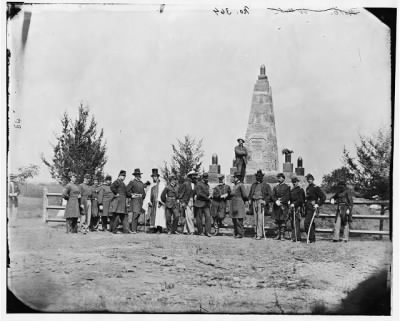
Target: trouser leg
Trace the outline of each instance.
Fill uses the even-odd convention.
[[[77,217],[73,217],[72,219],[71,217],[71,227],[72,233],[78,233],[78,219]]]
[[[194,233],[194,219],[193,208],[191,209],[188,205],[185,210],[185,222],[186,220],[185,227],[185,231],[189,233]]]
[[[258,199],[257,201],[253,201],[253,213],[255,218],[256,232],[256,236],[261,238],[262,236],[263,238],[263,218],[264,212],[260,201]]]
[[[207,206],[203,208],[203,211],[205,219],[205,233],[206,235],[210,235],[211,233],[211,219],[210,208]]]
[[[341,221],[341,217],[340,213],[337,213],[336,218],[336,220],[334,226],[334,231],[333,240],[335,241],[339,241],[340,239],[340,235]]]
[[[118,213],[112,213],[112,217],[111,232],[116,233],[117,231],[118,226],[119,222],[119,217]]]
[[[202,209],[200,208],[196,208],[195,213],[196,218],[197,232],[199,235],[203,233],[203,229],[202,216]]]
[[[344,238],[344,241],[347,241],[345,242],[349,241],[349,226],[350,228],[349,224],[348,220],[347,220],[344,227],[344,233],[343,231],[344,236],[343,234]]]
[[[103,231],[106,231],[107,229],[107,216],[101,216],[101,222]]]
[[[244,234],[243,222],[243,218],[238,218],[237,221],[237,231],[238,235],[242,236],[243,238]]]
[[[171,217],[171,213],[172,209],[168,208],[166,208],[165,211],[166,219],[167,231],[170,232],[172,231]]]
[[[178,225],[179,221],[180,214],[179,213],[179,209],[180,208],[176,207],[172,210],[173,217],[172,226],[172,233],[176,232],[177,230]]]
[[[276,224],[275,232],[276,230],[276,235],[274,239],[276,240],[280,240],[282,236],[281,233],[281,221],[279,220],[275,220],[275,226]]]
[[[71,231],[71,220],[70,218],[66,218],[66,233],[70,233]]]
[[[294,218],[292,218],[292,240],[299,241],[301,240],[300,221],[300,215],[298,214],[294,214]]]
[[[131,225],[131,229],[133,232],[137,232],[138,225],[138,221],[140,216],[140,212],[133,212]]]
[[[129,233],[129,232],[128,215],[126,214],[121,213],[120,215],[119,213],[119,218],[122,224],[123,229],[123,233]]]
[[[238,235],[237,220],[237,218],[232,218],[233,226],[233,235],[236,236]]]

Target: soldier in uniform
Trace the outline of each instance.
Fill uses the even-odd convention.
[[[100,218],[98,200],[98,196],[99,190],[101,186],[99,182],[98,178],[94,178],[93,183],[92,187],[91,185],[92,190],[92,194],[91,192],[92,197],[91,216],[91,222],[90,220],[89,230],[92,231],[97,231],[99,223]]]
[[[151,176],[153,180],[153,185],[150,191],[149,207],[150,215],[150,226],[154,228],[157,233],[162,233],[163,227],[165,230],[166,226],[165,207],[161,200],[161,194],[165,187],[165,183],[160,180],[160,176],[157,168],[152,169],[152,174]]]
[[[304,211],[303,210],[305,199],[305,193],[303,189],[299,185],[299,180],[297,177],[293,177],[292,180],[293,187],[290,191],[290,217],[292,230],[291,234],[291,238],[293,242],[301,241],[300,221]]]
[[[126,199],[132,196],[128,192],[124,181],[126,177],[126,170],[121,170],[118,176],[118,179],[111,184],[110,188],[114,195],[114,197],[111,203],[110,211],[111,211],[113,215],[112,224],[113,222],[111,229],[113,234],[116,234],[119,221],[122,223],[123,229],[123,233],[129,233],[128,222],[128,217],[126,205]]]
[[[240,145],[236,146],[234,150],[235,154],[235,165],[237,169],[241,176],[242,180],[245,178],[246,169],[248,153],[246,148],[243,145],[245,141],[242,138],[238,138],[237,140],[239,144]]]
[[[179,218],[179,188],[177,182],[177,177],[172,173],[169,177],[169,183],[164,189],[161,195],[161,200],[165,205],[165,212],[167,228],[168,234],[178,234],[177,229]]]
[[[196,209],[196,216],[198,235],[205,235],[211,238],[211,224],[210,201],[210,188],[208,184],[208,173],[203,173],[202,178],[195,186],[195,196],[194,206]],[[205,221],[205,231],[203,234],[203,216]]]
[[[81,196],[80,187],[76,183],[76,173],[69,173],[70,181],[65,187],[63,191],[63,197],[67,202],[64,214],[66,221],[66,232],[69,233],[69,232],[76,233],[78,232],[78,219],[80,215],[80,206]]]
[[[143,209],[143,201],[146,195],[145,188],[145,184],[141,180],[141,175],[142,175],[141,171],[137,167],[132,174],[135,178],[129,183],[127,187],[127,191],[131,194],[131,210],[133,214],[132,217],[132,224],[131,229],[133,234],[137,234],[138,221]]]
[[[9,194],[8,201],[9,219],[12,220],[16,219],[17,214],[18,210],[18,197],[20,193],[20,190],[17,182],[16,181],[17,175],[13,174],[10,174],[10,181],[8,187],[8,192]]]
[[[340,231],[342,225],[344,227],[343,234],[343,239],[346,243],[349,239],[349,226],[352,220],[353,197],[352,193],[344,181],[340,181],[338,185],[339,191],[332,196],[331,201],[332,205],[333,204],[337,203],[337,208],[335,221],[334,230],[333,242],[338,242],[340,239]]]
[[[316,241],[315,236],[315,223],[314,221],[311,223],[315,210],[318,215],[319,208],[325,201],[326,197],[321,188],[314,184],[314,179],[313,175],[309,174],[306,177],[309,184],[306,189],[306,203],[305,207],[306,213],[304,224],[306,232],[310,229],[310,233],[309,240],[311,243]],[[310,226],[311,225],[311,229]]]
[[[214,235],[219,235],[219,228],[222,227],[222,223],[226,215],[227,199],[231,193],[231,189],[229,185],[225,184],[224,180],[225,178],[224,174],[219,174],[218,177],[219,181],[218,185],[214,187],[212,196],[211,207],[211,211],[214,222],[214,227],[215,231]]]
[[[112,177],[108,175],[105,177],[105,181],[104,184],[100,186],[99,190],[98,199],[99,208],[101,216],[102,227],[102,231],[106,231],[107,229],[108,218],[110,218],[110,227],[109,231],[111,231],[112,221],[112,214],[110,211],[111,202],[114,197],[114,193],[112,192],[110,187],[112,179]]]
[[[271,188],[269,184],[263,181],[264,174],[259,169],[256,174],[256,182],[251,185],[249,196],[250,206],[252,207],[254,215],[255,227],[255,233],[256,231],[255,239],[260,240],[264,235],[264,214],[266,210],[268,213],[268,208],[272,193]]]
[[[87,233],[91,218],[91,204],[92,190],[91,186],[87,185],[89,184],[90,177],[91,178],[89,174],[85,174],[84,177],[84,182],[79,185],[80,189],[81,197],[81,231],[84,235],[85,234]]]
[[[288,203],[290,199],[290,187],[284,183],[285,177],[283,173],[280,173],[277,175],[278,183],[273,189],[271,200],[274,202],[273,207],[272,218],[275,220],[277,236],[276,234],[275,240],[285,240],[284,235],[286,226],[286,222],[288,218]]]
[[[185,223],[183,232],[185,234],[190,233],[188,234],[193,235],[195,230],[194,229],[194,190],[197,178],[197,173],[193,170],[188,173],[184,183],[180,186],[180,193],[179,197],[184,214],[185,218]]]
[[[232,186],[231,193],[229,197],[231,201],[231,216],[233,223],[234,230],[233,233],[235,238],[243,238],[244,235],[243,220],[246,214],[245,211],[245,202],[248,201],[248,196],[244,185],[241,181],[242,177],[240,172],[236,171],[233,177],[233,181],[234,185]]]

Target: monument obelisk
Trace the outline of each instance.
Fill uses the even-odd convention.
[[[265,71],[265,65],[260,66],[260,74],[254,88],[251,107],[245,139],[245,145],[248,151],[248,162],[246,168],[246,175],[245,182],[249,183],[254,180],[254,174],[259,169],[265,172],[276,172],[278,169],[278,151],[272,97],[272,91],[267,77]]]

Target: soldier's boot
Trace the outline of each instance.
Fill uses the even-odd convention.
[[[276,240],[281,240],[281,230],[280,226],[275,230],[277,231],[277,235],[272,239]]]

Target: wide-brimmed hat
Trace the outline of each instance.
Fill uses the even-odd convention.
[[[133,175],[139,175],[143,174],[140,170],[139,168],[136,168],[132,174]]]
[[[278,173],[276,177],[278,178],[281,177],[284,179],[285,179],[285,175],[282,173]]]
[[[193,176],[197,175],[197,172],[193,170],[189,171],[190,172],[186,175],[189,177],[189,176]]]
[[[219,174],[218,177],[218,179],[224,179],[225,177],[223,174]]]
[[[203,179],[204,178],[208,178],[208,176],[209,176],[207,172],[206,172],[202,174]]]
[[[110,175],[109,176],[108,174],[105,178],[105,181],[110,180],[111,182],[112,178]]]
[[[263,177],[264,176],[264,172],[263,174],[262,170],[257,170],[256,174],[255,175],[256,177],[259,176]]]
[[[292,177],[291,181],[293,182],[291,183],[299,182],[299,179],[296,177]]]
[[[312,174],[307,174],[306,177],[307,180],[311,179],[314,180],[314,178]]]
[[[156,168],[152,169],[152,172],[151,177],[157,176],[158,178],[160,176],[158,172],[158,170],[159,169]]]
[[[238,138],[237,141],[238,142],[243,141],[241,142],[245,143],[245,140],[242,138]]]
[[[126,176],[126,171],[124,170],[120,170],[118,177],[119,176]]]

